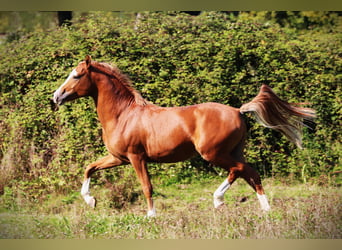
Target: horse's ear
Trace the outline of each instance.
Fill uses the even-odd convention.
[[[87,55],[85,59],[86,64],[87,68],[89,68],[91,63],[91,56]]]

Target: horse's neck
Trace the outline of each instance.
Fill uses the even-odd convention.
[[[113,83],[112,83],[110,79],[105,78],[100,82],[98,82],[98,90],[96,96],[94,96],[94,99],[96,106],[99,119],[104,129],[106,129],[107,124],[115,125],[118,119],[129,104],[130,100],[129,101],[129,96],[126,89],[122,87],[117,89]]]

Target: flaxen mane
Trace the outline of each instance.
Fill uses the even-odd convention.
[[[100,72],[109,76],[112,77],[116,78],[121,85],[121,87],[125,88],[132,95],[134,102],[138,105],[144,106],[148,103],[147,102],[136,89],[133,88],[132,83],[128,76],[124,74],[115,66],[111,66],[110,64],[104,63],[92,62],[91,66],[93,71],[94,70]]]

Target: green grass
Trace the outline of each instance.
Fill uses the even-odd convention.
[[[225,197],[226,205],[218,210],[214,209],[212,203],[212,193],[220,183],[221,179],[204,179],[191,184],[177,184],[166,186],[155,186],[156,191],[155,200],[158,217],[150,219],[145,217],[146,205],[143,196],[139,195],[135,201],[124,206],[120,209],[111,209],[110,196],[110,191],[104,187],[94,186],[92,190],[98,201],[97,209],[88,208],[80,196],[76,193],[65,196],[52,195],[49,200],[37,205],[18,199],[9,200],[10,194],[1,196],[0,205],[0,238],[7,238],[16,239],[27,238],[44,239],[48,238],[59,239],[71,238],[82,239],[225,239],[326,239],[341,238],[341,227],[342,223],[341,204],[342,193],[340,187],[322,186],[310,184],[296,184],[289,186],[271,179],[265,179],[264,184],[272,209],[269,213],[261,212],[256,195],[242,180],[238,180],[227,192]]]

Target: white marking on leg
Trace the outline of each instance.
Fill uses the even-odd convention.
[[[229,189],[230,185],[230,182],[229,184],[228,179],[225,179],[224,181],[218,188],[214,193],[213,195],[214,199],[214,207],[217,208],[223,204],[223,199],[225,192]]]
[[[84,196],[88,194],[89,194],[89,188],[90,182],[90,178],[89,178],[83,182],[81,191],[81,195]]]
[[[156,215],[156,211],[154,206],[152,209],[147,212],[147,217],[151,218],[149,217],[155,217]]]
[[[94,208],[95,206],[95,202],[96,204],[94,197],[90,196],[89,186],[90,184],[90,178],[87,179],[87,180],[83,182],[81,192],[81,194],[88,205]]]
[[[267,199],[266,195],[262,194],[264,195],[257,194],[257,196],[259,200],[262,210],[267,211],[271,210],[270,209],[270,206]]]

